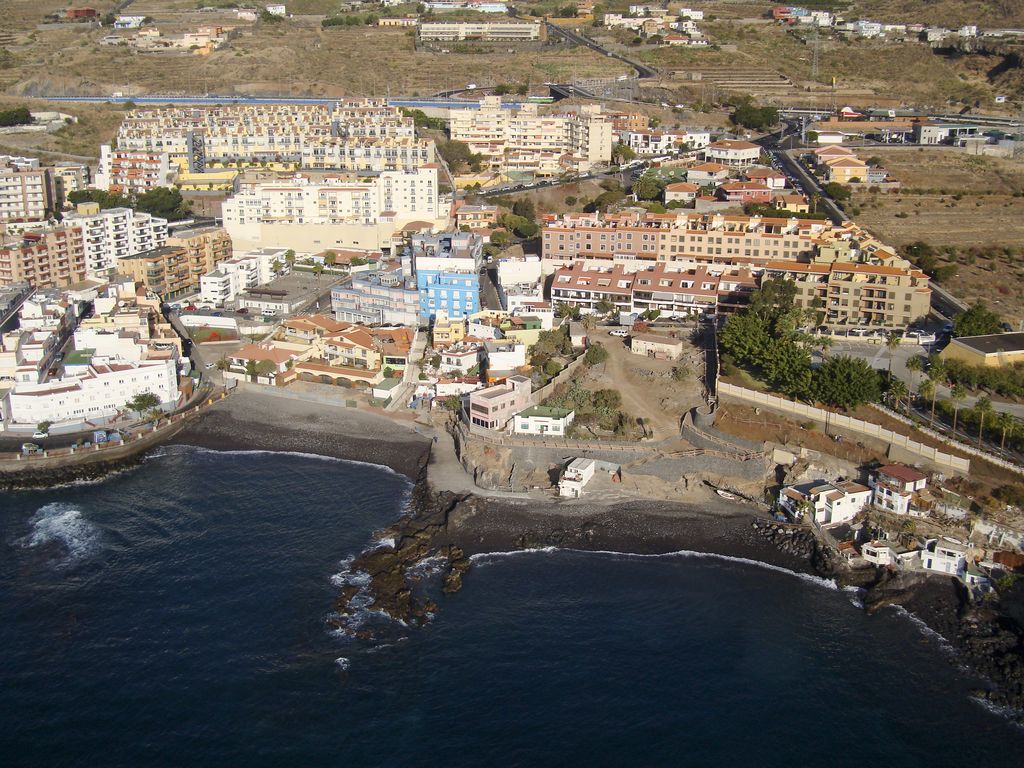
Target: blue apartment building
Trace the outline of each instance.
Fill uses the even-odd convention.
[[[480,294],[480,273],[483,261],[483,239],[479,234],[458,232],[437,234],[414,235],[403,257],[403,265],[407,264],[415,278],[416,287],[419,293],[420,322],[428,323],[440,312],[446,312],[450,318],[466,317],[479,311],[481,307]]]

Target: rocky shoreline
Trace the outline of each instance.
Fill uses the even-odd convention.
[[[219,450],[295,451],[383,465],[410,478],[414,485],[409,511],[376,535],[380,543],[352,559],[351,572],[367,575],[365,585],[344,584],[340,590],[329,622],[357,637],[373,640],[373,630],[354,620],[367,598],[377,612],[410,626],[422,625],[439,607],[416,587],[418,568],[429,559],[439,560],[443,593],[457,592],[471,575],[472,555],[548,547],[643,554],[660,554],[684,551],[719,555],[778,567],[861,588],[864,607],[869,613],[891,605],[901,606],[954,647],[958,660],[987,682],[977,697],[1024,724],[1024,632],[1021,619],[1003,602],[975,604],[958,582],[871,568],[850,571],[805,528],[783,525],[746,506],[714,498],[698,505],[640,500],[611,504],[487,497],[474,493],[434,489],[428,471],[432,439],[411,425],[342,409],[315,410],[314,406],[245,394],[222,402],[184,429],[170,442]],[[89,481],[140,463],[141,457],[61,471],[58,482]],[[1024,582],[1014,594],[1015,601],[1024,607]]]

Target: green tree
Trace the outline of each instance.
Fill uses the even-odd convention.
[[[595,343],[588,348],[584,356],[584,363],[589,366],[597,365],[607,360],[609,353],[601,343]]]
[[[633,184],[632,190],[639,200],[655,200],[662,194],[663,186],[655,174],[648,172],[639,177]]]
[[[294,250],[288,249],[284,255],[285,261],[290,267],[294,265],[296,258],[296,254]]]
[[[177,188],[158,187],[147,191],[138,197],[135,206],[136,210],[173,221],[180,220],[191,214],[190,204],[182,198],[181,192]]]
[[[772,127],[778,124],[779,118],[777,109],[773,107],[757,107],[748,102],[736,107],[730,118],[733,124],[753,130],[761,131]]]
[[[333,266],[337,259],[337,254],[333,251],[329,250],[324,253],[324,264],[328,266]]]
[[[40,422],[36,425],[36,430],[41,433],[48,434],[49,430],[52,425],[52,421],[45,420]]]
[[[812,377],[810,354],[802,347],[787,339],[773,339],[769,342],[766,359],[762,363],[762,369],[775,388],[788,395],[795,397],[806,397],[809,393]]]
[[[925,378],[919,385],[917,389],[918,394],[924,401],[931,401],[932,405],[932,411],[930,423],[933,428],[934,424],[934,406],[937,389],[936,385],[931,379]]]
[[[518,199],[513,203],[512,212],[515,215],[532,221],[536,221],[536,211],[533,201],[528,198],[523,197]]]
[[[843,355],[837,355],[824,362],[816,373],[814,385],[814,395],[816,399],[834,406],[850,409],[864,403],[878,402],[880,398],[880,390],[879,375],[866,360]]]
[[[823,188],[825,192],[829,197],[838,202],[843,202],[848,200],[851,195],[849,188],[837,182],[828,182]]]
[[[141,415],[143,412],[157,408],[161,403],[159,397],[152,392],[146,391],[136,395],[125,404],[126,409]]]
[[[0,111],[0,127],[7,127],[32,124],[33,120],[30,110],[26,107],[22,106]]]
[[[613,163],[621,164],[629,162],[636,158],[636,153],[632,148],[625,144],[621,143],[617,143],[612,150],[612,159]]]
[[[984,302],[979,302],[971,307],[966,311],[955,316],[953,320],[953,336],[958,337],[964,337],[1001,333],[1001,319],[996,313],[989,310]]]
[[[462,405],[461,398],[455,395],[452,395],[445,398],[443,402],[445,409],[452,413],[457,413],[461,411]]]

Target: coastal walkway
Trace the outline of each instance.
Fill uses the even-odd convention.
[[[221,392],[219,396],[211,397],[194,406],[135,429],[122,431],[123,439],[119,441],[112,441],[44,450],[31,453],[0,453],[0,475],[54,469],[80,464],[120,460],[141,452],[171,437],[215,403],[228,397],[228,392]]]

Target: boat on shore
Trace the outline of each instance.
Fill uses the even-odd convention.
[[[739,500],[736,495],[722,489],[715,489],[715,492],[721,497],[727,500],[733,501],[737,501]]]

